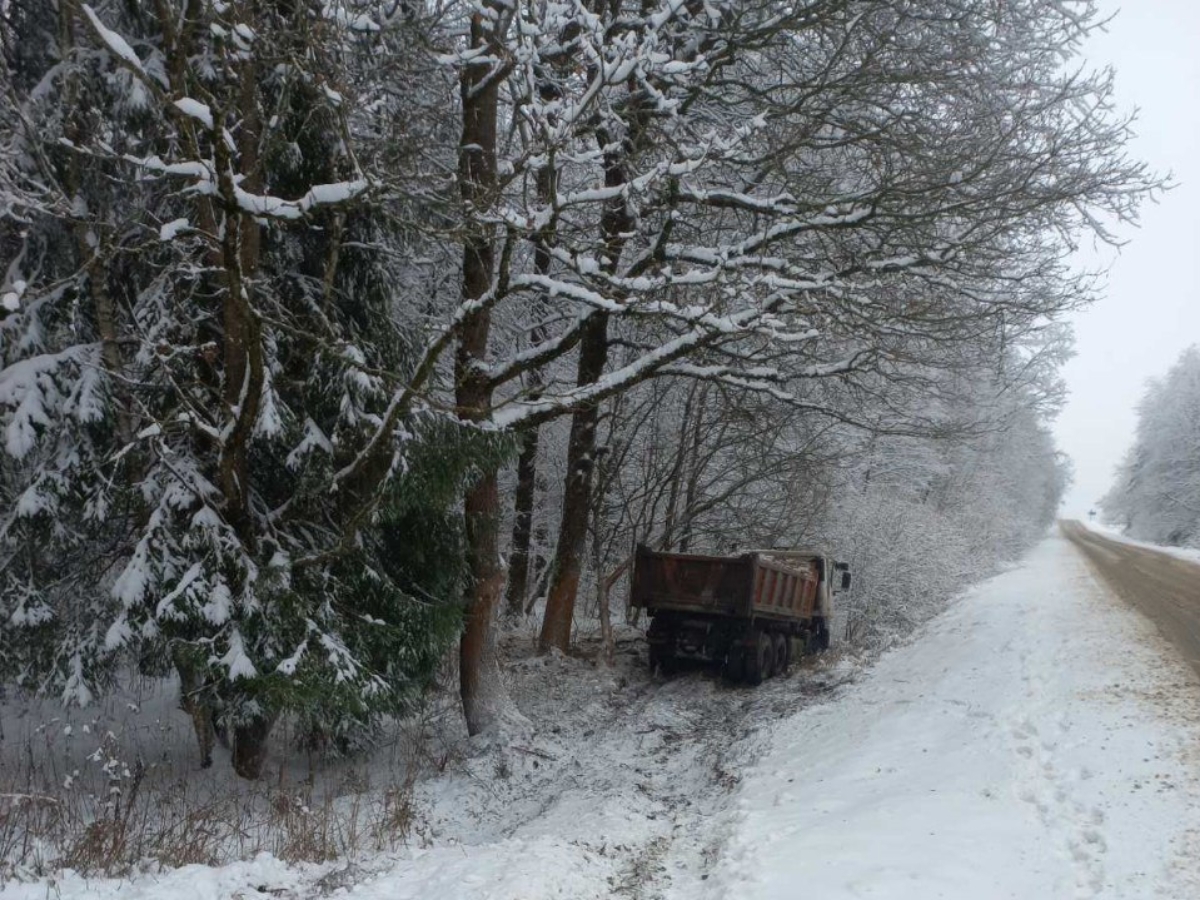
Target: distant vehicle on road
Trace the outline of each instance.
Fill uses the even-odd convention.
[[[795,655],[829,648],[834,594],[850,588],[851,578],[848,566],[821,552],[804,550],[759,550],[728,556],[658,552],[641,545],[636,549],[630,605],[645,610],[652,620],[647,634],[651,667],[667,674],[680,660],[691,659],[720,663],[728,679],[756,685],[775,674],[786,672]]]

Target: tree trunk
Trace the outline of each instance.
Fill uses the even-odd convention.
[[[696,401],[697,388],[694,384],[689,391],[684,407],[679,429],[679,436],[676,445],[675,457],[667,480],[669,485],[663,532],[660,541],[660,550],[670,551],[674,543],[677,524],[679,497],[687,453],[687,434],[691,426],[693,409]]]
[[[501,708],[507,703],[496,654],[494,624],[504,573],[500,565],[498,538],[500,508],[497,473],[490,467],[465,494],[464,507],[469,578],[465,627],[460,644],[460,694],[469,735],[474,735],[491,729],[498,721]],[[485,358],[490,318],[485,311],[471,315],[464,323],[456,361],[456,398],[462,418],[476,420],[486,417],[491,401],[491,389],[487,381],[471,363]],[[490,288],[495,252],[489,235],[468,239],[464,255],[464,300],[480,296]],[[464,144],[473,141],[464,131]]]
[[[467,492],[465,506],[471,589],[464,632],[460,644],[460,691],[468,733],[474,735],[492,730],[500,721],[509,701],[503,682],[498,661],[494,623],[505,573],[498,563],[499,497],[496,473],[492,470]]]
[[[470,580],[466,602],[466,622],[460,645],[460,694],[469,735],[475,735],[496,728],[509,704],[496,656],[494,621],[504,574],[500,564],[498,539],[500,508],[496,471],[492,466],[466,491],[464,507]],[[459,190],[469,215],[489,205],[496,187],[496,153],[499,88],[503,82],[500,39],[512,14],[503,3],[485,4],[492,16],[474,15],[470,26],[470,48],[486,48],[497,61],[492,66],[464,65],[460,76],[463,123],[459,160]],[[487,374],[476,364],[487,360],[490,309],[485,305],[477,307],[462,320],[456,357],[456,400],[460,417],[468,421],[483,421],[490,413],[492,388]],[[475,301],[490,292],[496,260],[494,232],[489,224],[471,223],[464,238],[462,300]]]
[[[93,302],[95,324],[101,341],[101,358],[105,369],[111,377],[114,391],[119,400],[116,417],[116,435],[122,446],[133,439],[133,404],[123,375],[116,306],[109,285],[109,233],[99,222],[90,222],[86,216],[80,216],[74,227],[78,264],[87,276],[88,294]],[[86,129],[92,117],[81,114],[85,111],[78,103],[78,82],[72,77],[66,81],[65,107],[73,111],[66,121],[64,129],[66,136],[78,146],[86,146],[91,138]],[[79,14],[78,3],[65,3],[60,6],[60,51],[65,59],[73,57],[76,47],[74,21]],[[73,202],[78,204],[84,201],[82,190],[84,178],[81,172],[81,156],[72,153],[68,159],[64,178]]]
[[[538,599],[545,595],[551,574],[551,569],[543,555],[539,552],[534,560],[535,585],[526,602],[524,611],[526,615],[530,614]],[[543,528],[538,533],[538,547],[546,546],[547,531]]]
[[[597,403],[585,403],[573,414],[568,446],[566,482],[560,527],[542,627],[539,638],[539,650],[544,653],[554,646],[564,652],[568,649],[591,506],[591,479],[596,447]],[[594,384],[603,374],[608,354],[608,312],[596,311],[590,314],[581,337],[576,383],[579,387]],[[611,274],[616,272],[627,235],[634,226],[623,194],[618,194],[606,203],[600,224],[603,268]],[[606,188],[621,188],[627,183],[626,162],[628,147],[620,142],[616,143],[606,128],[597,131],[597,140],[603,152]]]
[[[587,529],[591,506],[591,484],[596,444],[597,404],[589,403],[577,410],[572,417],[567,454],[567,471],[558,541],[551,569],[552,573],[538,646],[541,653],[555,647],[565,652],[568,648],[581,568],[581,560],[586,548]],[[576,384],[583,385],[594,383],[602,375],[607,358],[607,313],[597,312],[591,314],[581,341]]]
[[[211,706],[203,697],[203,685],[196,669],[186,651],[177,647],[172,650],[172,659],[180,680],[180,707],[188,715],[191,720],[196,737],[200,756],[200,768],[211,768],[215,733]]]
[[[514,517],[509,560],[510,566],[505,608],[510,617],[517,618],[523,614],[528,591],[530,552],[533,529],[533,508],[536,490],[537,456],[541,433],[537,425],[523,432],[521,453],[518,460],[516,489],[514,501]],[[550,247],[554,240],[555,224],[552,219],[534,235],[534,269],[537,274],[546,275],[551,265]],[[539,203],[550,203],[556,190],[557,180],[553,154],[550,154],[550,161],[539,170],[537,182]],[[527,374],[530,400],[536,399],[542,392],[542,375],[536,367]],[[545,329],[539,322],[530,334],[531,344],[535,346],[547,339]],[[535,320],[541,309],[535,307],[533,311]]]
[[[603,570],[603,543],[600,516],[596,513],[592,531],[592,563],[595,576],[597,611],[601,629],[602,646],[601,657],[606,665],[612,666],[615,655],[615,646],[609,604],[609,581]]]
[[[704,412],[707,390],[703,387],[699,393],[699,400],[696,407],[695,418],[692,428],[690,455],[688,462],[688,476],[685,489],[680,540],[679,542],[680,552],[686,553],[690,550],[693,531],[693,517],[699,489],[699,482],[702,472],[701,450],[703,438]]]
[[[226,285],[222,305],[224,378],[224,398],[232,424],[222,446],[218,475],[225,501],[224,514],[252,553],[256,536],[250,514],[250,441],[261,400],[265,376],[260,322],[251,302],[251,282],[259,265],[261,250],[261,228],[251,215],[227,216],[221,242]],[[220,176],[220,190],[228,210],[236,209],[236,190],[261,191],[264,181],[258,158],[260,126],[257,104],[257,70],[252,60],[242,64],[239,106],[242,121],[237,143],[241,180],[234,183],[229,147],[213,134],[215,159]]]
[[[506,614],[515,619],[523,614],[528,588],[533,527],[533,509],[535,494],[539,430],[535,427],[523,433],[521,453],[518,460],[511,547],[509,557],[509,575],[505,606]]]
[[[257,717],[247,722],[235,726],[232,758],[233,768],[238,776],[248,779],[256,779],[260,777],[267,757],[268,739],[279,714],[273,712],[267,715]]]

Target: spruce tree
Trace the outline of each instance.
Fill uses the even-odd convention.
[[[10,259],[0,331],[0,416],[5,452],[0,468],[0,617],[1,675],[80,704],[89,702],[129,663],[175,667],[200,733],[214,711],[234,733],[234,765],[241,775],[256,776],[273,722],[289,713],[321,733],[343,739],[413,701],[461,627],[462,528],[456,501],[481,459],[494,466],[507,444],[425,404],[408,404],[380,446],[379,429],[421,349],[409,274],[397,260],[421,206],[399,200],[384,135],[353,94],[371,85],[349,75],[360,56],[354,24],[286,4],[202,4],[197,16],[175,19],[130,6],[104,9],[64,1],[55,12],[12,12],[11,24],[22,29],[6,61],[17,89],[2,114],[15,125],[17,151],[3,159],[3,242]]]

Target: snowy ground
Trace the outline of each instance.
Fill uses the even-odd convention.
[[[355,861],[288,867],[273,854],[217,867],[195,866],[120,880],[85,878],[69,872],[0,886],[1,898],[45,898],[47,889],[64,898],[160,897],[205,900],[266,892],[278,897],[324,896],[338,885],[354,884],[352,897],[436,900],[444,898],[649,898],[705,880],[719,853],[719,834],[713,829],[731,809],[744,765],[767,749],[771,726],[796,710],[821,701],[862,669],[834,652],[756,690],[728,686],[712,673],[697,671],[666,681],[649,676],[641,632],[622,628],[612,670],[581,658],[533,656],[530,638],[510,638],[508,675],[514,698],[535,727],[531,735],[503,747],[465,738],[456,706],[440,703],[358,773],[350,763],[324,773],[307,806],[318,807],[325,792],[353,782],[383,786],[403,781],[405,767],[416,767],[406,845],[371,853],[371,839],[359,839]],[[165,748],[165,772],[182,772],[194,783],[188,808],[202,808],[247,787],[230,780],[225,758],[205,773],[197,770],[185,719],[169,702],[170,687],[159,686],[142,697],[135,713],[114,701],[84,724],[58,716],[48,727],[34,724],[46,713],[28,712],[0,750],[0,765],[24,774],[29,736],[39,758],[49,749],[54,773],[97,766],[84,755],[97,733],[112,727],[120,744],[146,752],[158,735]],[[265,783],[233,810],[256,823],[270,816],[277,824],[260,842],[240,840],[230,850],[241,856],[259,846],[292,846],[293,816],[280,821],[274,810],[291,795]],[[303,767],[279,748],[266,780],[295,788],[305,783]],[[339,833],[349,832],[355,805],[367,802],[354,790],[335,797]],[[377,820],[360,815],[358,829],[369,832]],[[0,847],[5,837],[0,805]]]
[[[710,896],[752,899],[805,895],[822,898],[1135,898],[1200,896],[1200,782],[1200,691],[1191,672],[1162,641],[1153,626],[1109,597],[1065,539],[1055,536],[1038,547],[1021,568],[987,582],[931,624],[917,642],[888,656],[838,702],[798,716],[778,727],[771,750],[741,792],[735,832],[724,849]]]
[[[699,672],[659,683],[641,673],[641,645],[628,638],[612,671],[576,659],[522,657],[509,671],[518,700],[538,735],[506,748],[452,741],[443,772],[422,778],[416,788],[417,826],[407,848],[367,855],[349,868],[343,863],[289,866],[270,856],[215,868],[192,867],[122,880],[86,880],[70,873],[0,888],[2,898],[153,898],[314,897],[528,900],[636,897],[675,900],[838,898],[1193,898],[1200,895],[1200,686],[1148,624],[1108,596],[1067,541],[1056,536],[1043,543],[1022,566],[979,587],[867,671],[848,659],[831,658],[755,690],[731,688]]]

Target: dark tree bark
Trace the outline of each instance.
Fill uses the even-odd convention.
[[[701,386],[695,412],[695,420],[692,426],[691,442],[688,466],[689,473],[685,490],[680,539],[680,552],[687,553],[691,546],[693,530],[693,514],[696,506],[700,479],[703,472],[703,463],[701,456],[704,432],[704,414],[707,391],[707,386]]]
[[[224,372],[224,399],[234,423],[222,450],[218,470],[226,518],[238,532],[246,548],[252,552],[258,540],[250,509],[250,441],[260,405],[265,375],[261,322],[251,300],[252,281],[259,268],[262,250],[262,237],[259,223],[250,215],[242,214],[226,222],[221,244],[225,282],[222,311]],[[237,144],[241,181],[235,186],[228,147],[221,139],[213,139],[218,169],[221,174],[220,188],[227,210],[237,209],[235,188],[259,193],[265,184],[259,158],[261,123],[258,106],[257,66],[249,59],[241,66],[239,108],[241,120]],[[263,709],[256,717],[234,727],[233,766],[239,777],[258,778],[266,758],[268,739],[278,716],[278,710]]]
[[[537,459],[540,437],[539,427],[535,425],[523,432],[521,452],[518,460],[512,535],[509,560],[509,572],[505,608],[509,617],[516,618],[523,614],[528,589],[531,544],[533,533],[533,511],[537,478]],[[553,240],[555,226],[552,220],[534,235],[534,271],[545,276],[549,271],[551,263],[550,246]],[[552,153],[549,163],[538,171],[538,193],[540,202],[548,202],[556,189],[557,181]],[[527,375],[530,399],[535,399],[541,395],[542,379],[540,371],[535,366]],[[531,334],[531,343],[535,346],[546,339],[545,328],[538,324]]]
[[[496,654],[494,622],[504,576],[499,560],[500,502],[495,468],[484,473],[466,493],[464,500],[468,562],[470,573],[465,626],[460,645],[460,692],[469,735],[475,735],[496,727],[509,701],[503,685]],[[495,190],[497,178],[496,153],[499,90],[505,76],[505,64],[497,61],[491,66],[463,66],[460,78],[463,126],[459,157],[459,192],[469,215],[488,205]],[[491,308],[482,303],[465,317],[460,330],[456,358],[456,401],[461,419],[478,422],[489,415],[493,389],[488,376],[477,364],[487,358]],[[495,237],[489,225],[471,224],[463,241],[462,300],[476,301],[491,291],[496,259]],[[511,14],[504,3],[487,3],[491,18],[476,14],[471,21],[470,47],[487,48],[497,60],[503,59],[501,37]]]
[[[596,451],[596,430],[599,402],[584,403],[573,413],[567,453],[567,472],[560,527],[542,627],[539,637],[539,650],[543,653],[554,647],[564,652],[568,649],[591,508],[591,483]],[[608,358],[608,313],[598,310],[590,314],[581,336],[576,385],[585,386],[596,383],[603,374]],[[600,224],[604,268],[611,273],[616,272],[627,235],[633,226],[625,197],[620,194],[605,205]],[[632,142],[630,135],[619,141],[604,127],[596,135],[604,155],[605,185],[611,188],[622,188],[627,182],[626,162]]]
[[[260,777],[267,758],[268,739],[277,719],[277,713],[270,713],[236,726],[233,732],[233,742],[232,763],[236,774],[247,779],[256,779]]]
[[[117,308],[109,284],[111,260],[106,245],[110,241],[106,229],[98,228],[81,218],[74,226],[78,264],[87,275],[87,292],[93,303],[95,324],[102,348],[101,356],[105,368],[113,377],[114,387],[122,401],[117,413],[116,434],[121,444],[127,444],[133,437],[132,403],[122,377],[122,360],[119,340]],[[66,82],[67,96],[66,107],[72,111],[65,123],[65,133],[76,145],[86,146],[90,139],[87,129],[91,119],[78,104],[77,95],[78,83],[74,76]],[[68,58],[76,51],[75,19],[80,15],[76,3],[63,3],[59,9],[61,51],[64,58]],[[66,185],[72,197],[82,196],[83,176],[80,170],[81,158],[73,153],[68,159],[65,174]],[[93,248],[92,241],[98,244]]]
[[[180,682],[180,707],[191,719],[199,750],[201,768],[209,768],[212,764],[212,754],[215,738],[215,731],[211,706],[204,697],[203,684],[197,668],[184,650],[176,647],[171,654]]]
[[[536,488],[537,457],[540,438],[538,427],[534,427],[524,433],[517,465],[517,480],[514,499],[514,515],[509,560],[509,574],[505,604],[506,614],[514,618],[522,615],[527,594],[530,570],[530,555],[533,531],[533,510]]]
[[[235,422],[221,450],[219,481],[224,498],[224,515],[251,549],[255,544],[255,531],[249,517],[249,442],[260,404],[265,375],[259,318],[250,301],[250,283],[258,268],[261,250],[260,227],[252,216],[241,214],[226,223],[221,242],[225,284],[222,307],[224,379],[224,401]],[[238,137],[241,181],[235,184],[229,148],[222,139],[213,140],[222,196],[227,210],[237,210],[236,189],[259,192],[264,184],[258,160],[258,143],[261,131],[257,103],[256,68],[251,60],[242,65],[239,109],[242,122]]]
[[[591,504],[591,485],[596,445],[595,437],[598,414],[598,404],[587,404],[572,415],[567,454],[567,473],[560,525],[545,613],[539,638],[539,650],[544,652],[554,647],[566,652],[569,645],[574,608],[586,545],[588,521]],[[591,315],[581,342],[576,384],[583,385],[594,383],[603,373],[608,351],[608,314],[598,312]]]

